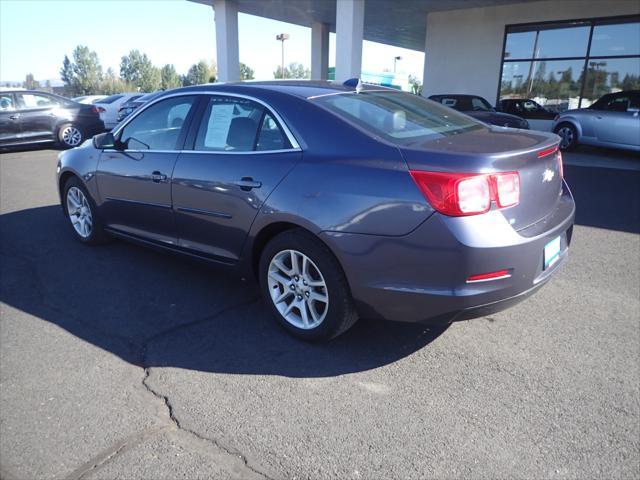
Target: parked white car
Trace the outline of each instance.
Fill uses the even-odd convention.
[[[79,103],[86,104],[92,104],[96,101],[103,99],[107,97],[106,95],[87,95],[85,96],[81,96],[73,98],[72,100]]]
[[[112,95],[96,101],[93,103],[100,109],[100,116],[105,125],[106,130],[110,130],[116,126],[118,122],[117,119],[119,108],[124,102],[135,99],[145,94],[136,92],[134,93],[121,93]]]

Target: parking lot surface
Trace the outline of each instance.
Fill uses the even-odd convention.
[[[93,249],[75,241],[61,213],[55,187],[56,150],[10,152],[0,155],[0,475],[1,479],[276,478],[636,478],[640,477],[640,170],[623,166],[640,162],[634,156],[593,149],[567,155],[566,177],[577,199],[577,220],[569,260],[553,281],[526,302],[499,314],[438,329],[414,325],[363,321],[330,344],[310,345],[289,337],[270,317],[255,288],[207,266],[121,242]]]

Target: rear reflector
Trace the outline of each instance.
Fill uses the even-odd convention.
[[[505,208],[515,205],[519,202],[520,192],[519,174],[515,172],[510,172],[491,174],[431,172],[411,170],[410,173],[415,182],[433,208],[439,212],[449,216],[465,216],[485,213],[490,210],[492,201],[496,202],[498,208]]]
[[[497,271],[493,272],[474,275],[468,277],[467,282],[468,283],[480,282],[505,278],[509,278],[511,275],[509,269],[504,269]]]
[[[557,158],[560,176],[561,179],[565,178],[564,177],[563,172],[563,160],[561,152],[558,150],[557,154]]]

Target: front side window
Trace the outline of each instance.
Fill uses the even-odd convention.
[[[211,96],[203,116],[196,138],[194,148],[199,151],[226,152],[242,152],[279,150],[291,147],[283,132],[271,114],[261,105],[248,99],[222,96]]]
[[[36,94],[28,93],[17,93],[16,95],[18,104],[21,109],[28,109],[47,108],[60,105],[60,104],[55,98],[45,95]]]
[[[375,135],[380,136],[396,144],[407,144],[426,139],[453,135],[464,132],[484,128],[482,124],[465,115],[456,112],[418,96],[400,92],[390,91],[371,91],[373,92],[350,93],[317,97],[314,101],[341,117],[357,125]]]
[[[181,96],[159,101],[143,111],[127,124],[120,133],[119,140],[127,150],[175,150],[179,148],[177,144],[184,122],[195,102],[195,96]]]

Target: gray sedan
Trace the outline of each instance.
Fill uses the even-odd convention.
[[[273,316],[294,335],[307,340],[329,339],[348,329],[359,317],[414,322],[448,322],[487,314],[518,302],[548,282],[566,258],[572,232],[575,204],[562,176],[562,161],[556,134],[493,127],[419,96],[372,86],[300,81],[195,86],[166,92],[139,108],[113,131],[59,156],[58,183],[62,205],[70,231],[84,244],[98,244],[113,236],[211,262],[258,282]]]
[[[618,148],[635,151],[640,151],[640,91],[634,90],[608,94],[602,97],[588,108],[566,111],[558,115],[554,121],[552,128],[561,138],[560,149],[570,150],[581,144]]]

